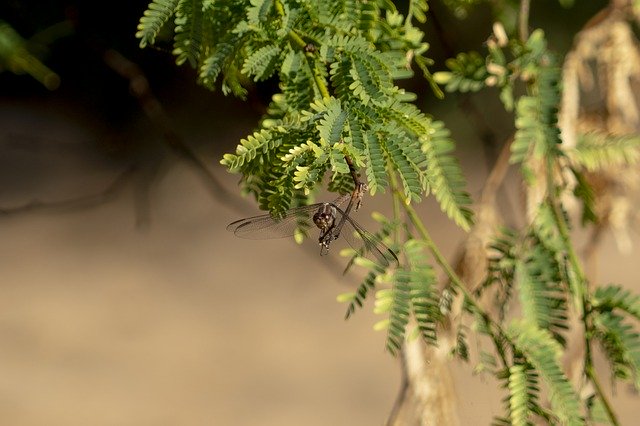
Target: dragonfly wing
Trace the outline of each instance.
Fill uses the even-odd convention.
[[[365,230],[354,220],[349,216],[344,216],[344,212],[337,207],[340,217],[338,221],[345,217],[344,223],[341,229],[336,229],[335,232],[340,234],[336,236],[344,238],[351,247],[361,256],[368,257],[373,260],[381,266],[385,267],[391,265],[399,265],[399,261],[395,253],[382,242],[379,238]]]
[[[232,232],[239,237],[249,239],[270,239],[288,237],[297,234],[305,234],[307,230],[315,226],[311,218],[323,203],[312,204],[312,205],[298,207],[289,210],[280,218],[275,218],[269,214],[261,215],[243,219],[231,223],[227,226],[227,230]]]

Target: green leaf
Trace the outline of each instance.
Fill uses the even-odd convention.
[[[580,413],[580,402],[578,396],[563,372],[559,363],[559,359],[562,354],[562,347],[556,342],[548,331],[540,329],[534,324],[524,321],[519,321],[511,324],[507,330],[507,334],[514,343],[517,350],[523,354],[527,360],[537,371],[546,383],[550,393],[550,399],[553,410],[563,424],[570,425],[584,425]]]
[[[398,354],[403,344],[410,313],[410,295],[409,274],[405,271],[401,269],[395,271],[393,278],[393,288],[378,290],[376,294],[376,300],[374,312],[378,314],[388,314],[388,322],[385,323],[387,331],[386,348],[393,356]]]
[[[576,179],[576,185],[573,192],[575,197],[582,202],[583,207],[582,211],[581,220],[583,227],[589,223],[598,223],[598,218],[595,211],[595,195],[593,189],[584,175],[574,168],[570,168],[571,171]]]
[[[597,288],[593,297],[593,308],[601,312],[613,311],[615,308],[631,315],[640,321],[640,296],[632,294],[631,292],[617,285],[610,285]]]
[[[465,190],[466,183],[457,159],[451,153],[454,148],[454,142],[449,138],[450,133],[441,122],[433,122],[430,133],[422,139],[422,150],[425,154],[427,159],[427,176],[431,190],[443,211],[459,226],[466,231],[470,230],[473,220],[473,213],[470,207],[472,202],[470,196]]]
[[[251,0],[251,6],[248,10],[247,14],[247,18],[250,25],[258,26],[267,21],[273,6],[273,0]]]
[[[442,321],[442,315],[439,304],[439,297],[437,289],[437,278],[432,268],[426,261],[426,250],[428,249],[425,243],[417,240],[409,240],[404,246],[403,252],[406,254],[409,271],[408,279],[409,285],[409,295],[411,303],[411,309],[418,325],[418,329],[424,341],[428,344],[437,345],[436,325]]]
[[[614,313],[605,311],[595,315],[594,324],[596,328],[596,332],[595,336],[601,343],[605,353],[611,364],[614,376],[623,379],[632,381],[637,389],[640,389],[640,335],[634,331],[631,325],[625,324],[622,317]]]
[[[401,146],[412,142],[405,138],[398,140],[390,135],[385,140],[386,151],[392,164],[397,171],[401,179],[403,185],[405,198],[407,203],[414,201],[419,202],[421,198],[423,183],[422,185],[421,172],[414,163],[409,160]]]
[[[137,28],[136,38],[140,38],[140,47],[143,48],[148,44],[153,44],[156,37],[164,25],[175,13],[179,0],[153,0],[144,12],[144,13]]]
[[[565,292],[561,284],[558,269],[553,252],[548,251],[540,242],[535,242],[524,259],[517,259],[515,265],[515,274],[514,278],[518,284],[520,300],[524,319],[531,323],[536,324],[540,328],[550,331],[558,342],[565,343],[561,332],[568,329],[567,320],[568,316]]]
[[[510,417],[512,426],[525,426],[534,425],[531,421],[532,414],[532,408],[537,405],[537,395],[539,391],[537,380],[537,375],[533,369],[527,364],[515,364],[509,368],[509,379],[508,386],[510,394],[509,399]]]
[[[176,62],[179,66],[187,60],[193,68],[197,67],[202,49],[203,21],[203,0],[180,0],[177,7],[175,22],[176,26],[175,31],[174,47],[173,54],[177,56]]]
[[[388,185],[387,176],[385,165],[386,161],[380,140],[376,134],[370,133],[363,135],[366,148],[365,147],[364,154],[367,159],[366,172],[368,183],[371,193],[374,194],[379,191],[384,192],[384,188]]]
[[[324,99],[323,117],[318,120],[317,127],[320,137],[329,144],[333,145],[341,141],[343,132],[347,118],[347,113],[342,108],[339,100],[334,98]]]
[[[608,135],[601,133],[594,132],[586,134],[579,135],[576,147],[567,153],[573,162],[582,166],[591,171],[595,171],[623,166],[636,164],[640,158],[640,138],[636,135],[618,136]]]
[[[515,163],[522,162],[530,156],[539,159],[549,156],[557,156],[559,152],[557,147],[560,143],[560,132],[557,125],[558,106],[561,98],[559,84],[561,77],[561,70],[552,64],[536,68],[537,76],[535,83],[536,94],[522,97],[518,100],[516,107],[516,126],[517,130],[511,148],[512,154],[510,162]]]
[[[225,154],[220,163],[232,170],[237,170],[246,165],[249,164],[261,154],[265,154],[279,145],[279,139],[275,139],[273,130],[264,129],[253,134],[242,140],[236,149],[236,154]]]
[[[242,69],[242,73],[248,76],[253,76],[254,81],[259,81],[268,79],[275,72],[278,62],[280,51],[280,47],[274,44],[267,44],[252,52],[244,61]]]

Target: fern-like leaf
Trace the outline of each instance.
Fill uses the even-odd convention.
[[[174,47],[173,53],[177,56],[176,62],[179,66],[187,60],[194,69],[198,64],[202,48],[203,20],[203,0],[180,0],[176,12],[175,24],[176,24],[175,32]]]
[[[423,138],[422,149],[427,157],[427,174],[431,190],[443,211],[459,226],[468,232],[473,222],[473,213],[470,208],[471,198],[465,190],[466,183],[458,162],[451,154],[454,144],[449,136],[449,132],[441,122],[433,122],[430,134]]]
[[[586,134],[580,135],[576,147],[568,153],[572,161],[584,167],[590,171],[595,171],[610,168],[609,169],[625,165],[631,165],[637,163],[640,158],[640,137],[632,135],[618,137],[595,132]]]
[[[504,227],[500,232],[492,241],[490,245],[490,253],[487,266],[487,276],[482,284],[474,293],[479,297],[490,288],[495,287],[494,305],[498,312],[498,316],[500,320],[504,320],[512,296],[515,283],[514,279],[515,275],[516,263],[518,255],[518,235],[513,231]]]
[[[349,304],[345,315],[345,319],[348,319],[355,313],[356,309],[362,307],[365,300],[371,290],[375,289],[375,279],[385,271],[380,266],[376,265],[372,271],[368,272],[361,284],[358,287],[355,293],[346,294],[341,301],[348,302]]]
[[[237,146],[235,154],[225,154],[220,162],[222,164],[232,170],[239,170],[241,167],[251,163],[255,158],[261,154],[265,154],[270,150],[274,149],[279,143],[278,139],[274,139],[274,132],[270,130],[264,129],[262,131],[256,132],[245,139],[242,139],[239,145]]]
[[[535,87],[538,91],[533,95],[520,97],[516,107],[516,125],[517,129],[511,149],[512,153],[510,162],[515,163],[521,162],[530,155],[536,158],[542,158],[548,155],[557,155],[558,150],[557,146],[560,142],[560,132],[557,126],[558,105],[561,97],[559,85],[561,74],[559,69],[551,65],[539,68]]]
[[[613,311],[614,309],[618,309],[627,313],[640,320],[640,296],[632,294],[631,292],[616,285],[610,285],[597,288],[594,295],[592,304],[595,309],[602,312]]]
[[[387,95],[392,87],[390,74],[385,65],[374,56],[365,56],[353,55],[351,59],[351,65],[350,74],[353,81],[350,85],[349,88],[355,96],[359,97],[365,106],[371,101],[377,104],[384,104],[388,99]]]
[[[463,92],[474,92],[482,89],[485,85],[485,81],[489,74],[486,68],[486,60],[478,53],[473,51],[468,53],[460,53],[454,58],[446,60],[445,64],[450,70],[450,72],[440,72],[435,74],[436,81],[445,85],[445,91],[450,92],[458,91]]]
[[[202,85],[214,90],[216,80],[224,68],[224,64],[240,44],[241,38],[238,34],[231,33],[225,37],[216,45],[214,50],[208,55],[201,65],[199,73],[199,79]]]
[[[414,201],[418,202],[421,200],[422,188],[423,188],[420,170],[407,157],[400,144],[411,143],[405,139],[401,140],[390,136],[384,142],[388,156],[401,179],[403,185],[405,198],[407,203]]]
[[[327,144],[333,145],[339,142],[342,138],[342,134],[348,117],[346,112],[342,108],[339,100],[334,98],[324,99],[324,104],[325,108],[322,109],[323,117],[318,121],[316,126],[320,136]]]
[[[156,37],[164,25],[175,13],[179,0],[153,0],[144,12],[144,13],[137,28],[136,38],[140,38],[140,47],[143,48],[148,44],[153,44]]]
[[[576,184],[573,193],[577,200],[581,201],[583,206],[581,220],[582,225],[586,225],[589,223],[598,223],[598,218],[595,211],[595,196],[594,191],[584,175],[574,168],[573,167],[569,169],[575,178]]]
[[[247,12],[247,17],[249,25],[259,26],[267,21],[270,13],[271,13],[274,4],[274,0],[251,0],[251,6]]]
[[[511,424],[514,426],[527,426],[532,425],[531,418],[533,413],[532,410],[537,404],[537,394],[539,393],[537,373],[527,363],[522,364],[515,364],[509,368],[509,379],[508,383],[509,393],[509,407]]]
[[[397,355],[402,347],[410,314],[410,277],[407,271],[400,269],[395,271],[393,278],[394,283],[393,288],[378,290],[376,294],[376,302],[374,312],[378,314],[387,314],[388,318],[378,323],[375,328],[379,329],[386,328],[387,330],[386,349],[393,355]]]
[[[626,380],[632,381],[637,389],[640,389],[640,335],[634,331],[632,326],[624,322],[621,316],[611,312],[602,312],[595,316],[594,323],[596,327],[596,337],[600,342],[611,364],[614,376]]]
[[[506,333],[514,343],[516,348],[537,371],[545,381],[549,389],[551,405],[562,423],[573,426],[583,425],[580,414],[580,404],[578,396],[563,372],[559,363],[559,359],[562,353],[562,349],[549,332],[541,329],[529,322],[522,321],[512,323]]]
[[[430,265],[425,261],[425,251],[426,247],[423,242],[416,240],[409,240],[404,246],[404,253],[406,254],[409,270],[409,284],[410,288],[409,293],[412,311],[418,325],[418,329],[423,339],[427,344],[436,345],[437,341],[436,330],[436,325],[442,320],[437,291],[437,280],[434,272]]]
[[[281,50],[279,46],[274,44],[268,44],[251,53],[244,61],[242,69],[242,73],[248,76],[253,76],[255,81],[261,81],[271,77],[275,71],[278,63],[278,56]]]
[[[559,275],[553,252],[547,251],[540,242],[535,242],[531,248],[526,260],[517,260],[515,266],[515,278],[520,290],[519,294],[524,318],[530,322],[536,324],[542,329],[549,330],[560,344],[565,342],[561,332],[567,329],[567,310],[566,297],[559,281]]]

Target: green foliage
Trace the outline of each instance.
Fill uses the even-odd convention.
[[[422,138],[422,150],[427,156],[427,181],[433,194],[440,204],[442,210],[462,228],[466,230],[470,229],[473,219],[473,213],[470,208],[471,198],[464,188],[466,184],[457,160],[452,156],[453,144],[449,131],[439,122],[434,122],[428,135]]]
[[[410,316],[410,274],[406,271],[402,269],[397,271],[394,277],[394,284],[392,288],[378,290],[376,293],[376,299],[374,312],[378,314],[387,314],[387,319],[381,321],[376,324],[375,328],[379,330],[383,329],[387,329],[386,349],[393,355],[397,355],[403,345],[405,336],[406,329]]]
[[[612,285],[597,288],[594,295],[592,303],[594,309],[603,312],[609,312],[615,310],[619,310],[630,315],[639,320],[640,320],[640,295],[635,295],[619,286]]]
[[[550,333],[527,321],[513,322],[506,332],[527,361],[537,370],[549,389],[550,393],[550,401],[554,412],[562,423],[568,425],[580,425],[584,423],[581,418],[579,398],[564,374],[559,363],[559,359],[562,353],[562,348],[553,338]],[[512,395],[511,399],[529,400],[529,385],[513,389],[518,391],[516,395]]]
[[[561,332],[568,328],[567,323],[567,316],[566,293],[563,288],[558,269],[553,253],[548,250],[538,242],[531,246],[530,251],[520,259],[516,261],[514,278],[518,285],[520,300],[523,312],[523,317],[528,321],[537,325],[542,329],[550,331],[558,342],[565,343]]]
[[[618,285],[597,288],[593,297],[593,309],[596,314],[594,318],[595,330],[595,338],[600,342],[611,365],[613,375],[618,378],[632,381],[638,390],[640,388],[640,335],[634,330],[632,326],[625,322],[623,315],[628,315],[637,320],[640,319],[640,296],[632,294]]]
[[[424,341],[433,345],[437,344],[436,326],[442,319],[442,315],[439,304],[439,293],[437,289],[437,282],[435,274],[430,265],[425,261],[424,252],[426,249],[424,243],[416,240],[410,240],[405,244],[404,251],[407,258],[410,288],[410,296],[411,310],[415,318],[418,329]]]
[[[637,163],[640,158],[640,139],[637,135],[617,136],[613,136],[595,132],[586,134],[580,135],[575,149],[569,151],[568,155],[575,164],[583,167],[588,171],[592,172],[604,169],[609,169],[626,165],[632,165]]]
[[[485,80],[489,75],[485,63],[485,58],[475,51],[467,53],[459,53],[456,58],[448,59],[445,64],[450,70],[450,72],[440,72],[435,74],[436,81],[441,84],[445,84],[445,91],[452,92],[458,91],[463,92],[475,92],[480,90],[485,87]]]
[[[153,2],[140,22],[141,46],[153,43],[161,28],[175,15],[177,63],[188,62],[200,69],[200,81],[211,89],[221,75],[223,91],[244,96],[249,80],[259,81],[275,76],[279,77],[281,93],[275,95],[261,129],[240,143],[235,153],[225,155],[222,164],[243,174],[245,189],[256,195],[262,208],[268,208],[276,214],[289,208],[296,192],[308,193],[318,185],[326,172],[331,172],[333,181],[345,182],[339,175],[350,173],[346,163],[339,157],[350,156],[359,167],[364,167],[368,185],[372,194],[386,189],[390,172],[399,176],[406,201],[419,201],[428,189],[433,193],[445,212],[464,229],[469,229],[472,217],[470,202],[458,164],[452,156],[453,142],[440,122],[433,122],[409,103],[415,97],[394,85],[394,78],[407,78],[407,51],[413,51],[426,63],[421,55],[428,46],[422,42],[422,33],[410,24],[410,19],[423,20],[427,4],[423,1],[413,2],[409,18],[401,17],[390,2],[308,2],[303,5],[294,0],[210,1],[183,0],[175,2]]]
[[[515,271],[518,253],[519,249],[518,236],[516,232],[507,228],[503,228],[494,238],[489,246],[491,253],[487,260],[487,275],[482,285],[476,289],[475,294],[479,297],[490,288],[494,288],[493,304],[498,314],[498,318],[503,321],[510,303],[515,285]]]
[[[594,319],[596,330],[595,337],[600,342],[611,365],[614,376],[621,379],[630,381],[635,385],[636,389],[640,389],[640,351],[640,335],[634,331],[632,326],[625,323],[623,317],[612,312],[605,311],[598,314]]]
[[[582,225],[585,225],[589,223],[597,223],[598,219],[595,212],[595,197],[593,189],[589,184],[584,174],[574,168],[570,168],[571,172],[574,176],[576,180],[576,184],[573,193],[577,200],[581,201],[583,206],[581,220]]]
[[[561,97],[560,93],[559,82],[561,75],[560,69],[552,66],[539,69],[534,83],[537,89],[535,95],[521,97],[516,106],[516,125],[517,129],[512,147],[511,162],[522,162],[527,152],[531,152],[534,158],[541,159],[547,156],[557,156],[558,150],[557,146],[560,142],[559,131],[557,124],[558,105]]]
[[[202,43],[204,19],[203,14],[203,0],[191,0],[189,1],[181,0],[178,4],[175,15],[175,38],[173,54],[177,56],[176,63],[181,64],[188,60],[191,66],[195,67],[202,50]]]
[[[537,400],[539,391],[537,375],[531,366],[525,363],[514,364],[509,370],[508,381],[508,386],[510,395],[509,400],[510,418],[512,426],[525,426],[532,425],[531,419],[533,409],[538,406]]]
[[[392,287],[378,290],[376,294],[376,305],[375,312],[379,314],[386,314],[388,318],[379,322],[375,327],[379,329],[387,329],[387,350],[394,355],[399,351],[404,341],[406,327],[411,317],[415,319],[417,326],[417,331],[425,342],[433,345],[437,344],[436,325],[442,321],[442,314],[439,303],[440,295],[436,287],[436,278],[432,269],[425,260],[424,253],[425,247],[424,243],[417,240],[410,240],[405,243],[402,252],[407,256],[407,268],[395,270],[391,279]]]
[[[162,28],[175,13],[180,0],[153,0],[145,11],[143,16],[140,20],[136,37],[141,39],[140,43],[140,47],[145,47],[149,44],[154,44],[156,37]]]

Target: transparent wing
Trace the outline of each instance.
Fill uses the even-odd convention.
[[[249,239],[271,239],[287,237],[297,234],[305,234],[308,229],[315,228],[312,217],[323,203],[318,203],[310,205],[294,208],[289,210],[280,218],[275,218],[269,214],[261,215],[243,219],[230,223],[227,227],[227,231],[231,231],[238,237]]]
[[[399,261],[395,253],[389,248],[378,238],[361,227],[357,222],[347,215],[342,228],[334,230],[334,238],[343,237],[351,247],[361,256],[367,257],[384,267],[391,265],[399,266]],[[339,216],[337,219],[339,224],[345,214],[340,208],[336,207]]]

